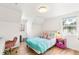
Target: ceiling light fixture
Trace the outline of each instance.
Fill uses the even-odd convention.
[[[43,5],[45,6],[40,6],[38,9],[38,10],[40,13],[44,13],[48,11],[48,10],[47,6]]]

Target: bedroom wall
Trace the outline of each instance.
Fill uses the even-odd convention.
[[[33,36],[39,36],[42,30],[42,25],[40,24],[33,24],[32,26]]]
[[[56,17],[51,18],[47,18],[43,24],[42,28],[44,32],[45,31],[58,31],[62,32],[63,31],[62,26],[62,24],[63,18],[71,16],[76,16],[77,18],[77,30],[79,33],[79,12],[74,12],[72,13],[68,13],[70,14],[63,15]]]
[[[12,39],[14,36],[18,35],[20,28],[19,30],[21,19],[21,11],[16,7],[18,6],[14,7],[16,6],[12,4],[0,4],[0,35],[4,35],[8,41],[8,39]]]
[[[19,33],[20,27],[20,23],[19,22],[17,23],[18,22],[13,23],[15,22],[10,22],[0,21],[0,35],[2,35],[6,40],[10,40],[15,36],[19,37],[20,31]]]
[[[45,19],[47,20],[43,23],[42,30],[45,31],[55,31],[60,30],[58,31],[62,30],[62,26],[61,28],[62,24],[61,25],[62,20],[59,18],[60,19],[56,18],[48,18],[50,19]]]
[[[26,32],[28,32],[28,35],[32,36],[36,36],[40,34],[40,32],[47,31],[58,31],[62,32],[63,31],[62,26],[62,24],[63,18],[71,16],[77,16],[77,23],[78,21],[77,26],[77,30],[79,33],[79,12],[74,12],[72,13],[71,13],[63,15],[56,17],[46,18],[45,20],[42,24],[38,24],[36,21],[36,23],[32,22],[34,20],[29,20],[33,23],[30,24],[29,22],[27,27],[26,25]],[[30,18],[29,17],[29,19],[30,19]],[[39,19],[39,21],[40,21],[40,20]]]
[[[25,31],[27,34],[27,36],[32,36],[32,21],[30,20],[28,21],[27,19],[27,22],[25,24]]]
[[[26,22],[25,27],[25,31],[27,34],[27,36],[38,36],[42,30],[41,29],[42,25],[41,24],[33,23],[32,20],[30,20]]]

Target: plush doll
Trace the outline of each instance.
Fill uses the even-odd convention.
[[[63,39],[63,37],[60,32],[56,32],[58,33],[55,33],[56,39]]]
[[[43,38],[48,38],[48,32],[43,32]]]
[[[60,48],[66,48],[65,43],[65,38],[59,33],[61,32],[57,32],[56,35],[56,46]]]

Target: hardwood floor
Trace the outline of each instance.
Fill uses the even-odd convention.
[[[44,55],[79,55],[79,52],[77,51],[76,51],[69,49],[65,48],[67,49],[62,49],[55,47],[52,48],[48,50],[48,51],[43,54]],[[17,55],[37,55],[37,53],[35,53],[32,49],[28,48],[24,42],[23,41],[20,45],[19,49],[18,47],[18,51]]]

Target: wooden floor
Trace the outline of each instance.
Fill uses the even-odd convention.
[[[48,51],[43,54],[44,55],[79,55],[79,52],[77,51],[76,51],[69,49],[62,49],[55,47],[52,48],[48,50]],[[37,55],[37,53],[35,53],[32,49],[28,48],[24,42],[23,41],[20,45],[20,47],[18,49],[18,53],[16,54],[21,55]]]

